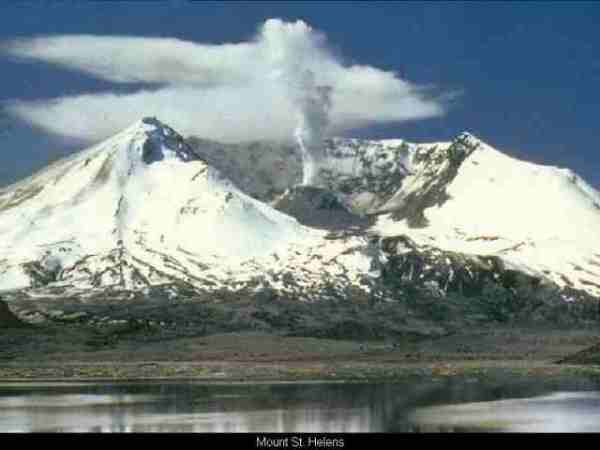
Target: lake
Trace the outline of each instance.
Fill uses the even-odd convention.
[[[554,391],[535,382],[526,382],[501,384],[466,378],[451,378],[439,380],[414,380],[397,383],[296,383],[211,384],[189,382],[157,383],[0,383],[0,432],[385,432],[428,431],[530,431],[557,432],[600,431],[600,386],[571,387],[569,391]]]

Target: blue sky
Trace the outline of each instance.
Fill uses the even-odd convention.
[[[331,51],[346,65],[359,64],[397,73],[400,78],[419,86],[435,86],[434,92],[461,93],[447,105],[444,115],[400,122],[372,123],[344,134],[372,138],[399,137],[417,141],[448,140],[466,129],[506,153],[536,162],[572,168],[595,186],[600,187],[599,117],[600,101],[600,29],[600,4],[592,2],[405,2],[186,2],[4,2],[0,7],[0,41],[49,35],[90,34],[174,38],[208,44],[236,43],[251,40],[265,19],[276,18],[291,22],[299,19],[325,34]],[[118,83],[41,61],[23,61],[0,55],[1,78],[0,102],[39,100],[102,92],[133,93],[148,85],[136,82]],[[83,141],[70,137],[55,135],[10,116],[1,118],[7,130],[0,132],[0,185],[16,180],[45,164],[48,160],[75,150],[83,145]]]

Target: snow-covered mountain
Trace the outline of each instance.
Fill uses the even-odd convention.
[[[467,254],[497,256],[514,269],[553,281],[560,286],[583,290],[600,296],[600,194],[570,170],[538,165],[511,158],[470,135],[463,135],[455,142],[434,152],[419,149],[425,162],[417,172],[404,180],[401,187],[382,209],[394,212],[380,216],[375,229],[383,236],[409,234],[416,243]],[[403,214],[403,208],[414,208],[419,199],[423,202],[415,225],[415,217]]]
[[[268,289],[303,300],[358,293],[366,298],[396,299],[408,283],[439,297],[452,289],[463,292],[467,284],[478,292],[491,283],[510,291],[517,273],[530,284],[553,287],[566,302],[584,296],[600,297],[600,194],[569,170],[532,164],[509,157],[466,133],[447,143],[416,144],[398,140],[375,141],[337,138],[327,140],[316,187],[294,187],[300,176],[299,159],[288,144],[269,143],[228,146],[195,139],[187,141],[158,119],[146,118],[108,140],[54,164],[27,179],[0,191],[0,291],[15,292],[34,298],[69,294],[83,298],[108,290],[112,292],[143,293],[156,286],[167,286],[173,290],[231,291]]]
[[[279,274],[301,267],[306,271],[302,284],[318,286],[327,275],[319,261],[323,258],[333,261],[330,272],[334,278],[340,270],[338,260],[348,260],[340,266],[353,278],[368,273],[369,258],[365,256],[338,255],[352,246],[364,247],[364,239],[356,238],[341,245],[325,238],[326,232],[303,227],[294,219],[243,193],[217,171],[199,158],[175,131],[155,119],[144,119],[110,139],[53,165],[29,178],[0,192],[0,289],[5,290],[38,287],[61,287],[71,289],[112,288],[132,290],[174,282],[193,288],[261,285],[261,279],[268,275],[271,285],[280,285]]]

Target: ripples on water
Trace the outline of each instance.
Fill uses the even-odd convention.
[[[361,432],[430,431],[600,431],[600,391],[551,393],[543,392],[538,386],[487,386],[472,380],[446,380],[437,382],[417,382],[393,384],[247,384],[211,385],[190,383],[156,384],[43,384],[25,383],[0,385],[0,432]]]

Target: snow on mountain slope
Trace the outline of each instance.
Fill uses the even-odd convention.
[[[90,291],[141,292],[152,286],[175,285],[192,290],[259,290],[265,287],[306,300],[328,297],[345,298],[347,293],[361,291],[360,298],[380,294],[388,257],[394,259],[395,276],[420,284],[419,264],[430,265],[430,285],[438,275],[444,278],[439,286],[452,286],[455,269],[466,260],[465,278],[480,256],[500,258],[507,267],[562,286],[600,297],[600,194],[570,171],[528,163],[507,156],[466,133],[447,143],[415,144],[399,140],[374,141],[340,138],[328,139],[316,186],[291,189],[301,171],[288,146],[255,143],[231,147],[225,154],[221,145],[198,140],[192,147],[172,129],[155,119],[143,119],[113,138],[56,163],[29,178],[0,191],[0,291],[25,289],[31,298],[69,292],[82,298]],[[321,208],[322,222],[336,222],[330,230],[306,220],[315,204]],[[407,239],[413,244],[405,275],[401,249],[391,248]],[[227,157],[235,161],[236,178],[247,193],[229,181]],[[283,213],[263,202],[271,198]],[[304,225],[288,214],[303,215]],[[218,161],[220,171],[206,161]]]
[[[290,270],[299,264],[320,274],[324,269],[306,259],[311,257],[310,247],[321,247],[320,253],[335,259],[341,251],[320,232],[302,226],[294,219],[244,194],[218,172],[199,158],[175,131],[155,119],[143,119],[113,138],[60,162],[29,178],[0,192],[0,291],[31,286],[60,285],[84,288],[116,285],[130,289],[177,280],[192,286],[248,280],[260,272]],[[366,257],[358,255],[355,262],[361,268],[369,265]]]
[[[599,194],[576,175],[567,170],[533,164],[512,158],[494,149],[468,133],[463,133],[451,142],[411,143],[400,139],[376,140],[333,138],[325,140],[325,158],[321,162],[316,186],[334,193],[356,214],[378,216],[378,223],[369,233],[390,236],[405,235],[426,247],[475,255],[498,255],[511,267],[555,282],[560,286],[581,289],[593,295],[600,295],[600,223]],[[260,178],[254,173],[251,164],[243,171],[282,191],[288,182],[288,189],[299,180],[299,160],[289,156],[290,148],[254,143],[246,149],[250,156],[243,156],[262,166]],[[267,195],[259,198],[265,201],[274,200]],[[273,206],[279,201],[276,194]]]
[[[266,208],[260,203],[249,198],[188,151],[181,141],[167,141],[175,132],[146,119],[106,142],[53,169],[41,174],[26,185],[26,189],[42,189],[37,195],[23,201],[18,208],[3,207],[0,231],[13,248],[21,252],[27,247],[37,246],[42,242],[55,242],[68,241],[76,237],[79,246],[103,250],[113,248],[116,242],[139,235],[147,242],[162,242],[166,239],[189,239],[194,250],[220,252],[230,255],[249,256],[268,250],[267,246],[301,231],[293,219]],[[209,234],[217,228],[227,238],[215,245],[214,237]],[[249,227],[253,233],[251,240],[244,242],[245,235],[239,227]],[[10,201],[20,192],[17,188],[2,194]],[[194,215],[202,213],[202,220],[194,220]]]
[[[420,242],[447,250],[480,255],[497,255],[520,270],[537,274],[548,278],[560,285],[585,290],[595,295],[600,295],[600,194],[569,170],[529,163],[507,156],[472,136],[466,134],[463,138],[469,152],[437,195],[437,200],[425,205],[423,222],[417,226],[408,219],[393,212],[381,216],[375,229],[384,236],[406,234]],[[421,173],[413,183],[421,188],[429,182],[429,177],[440,178],[439,173],[434,171],[430,174]],[[402,204],[409,194],[401,189],[387,207],[392,210]]]

